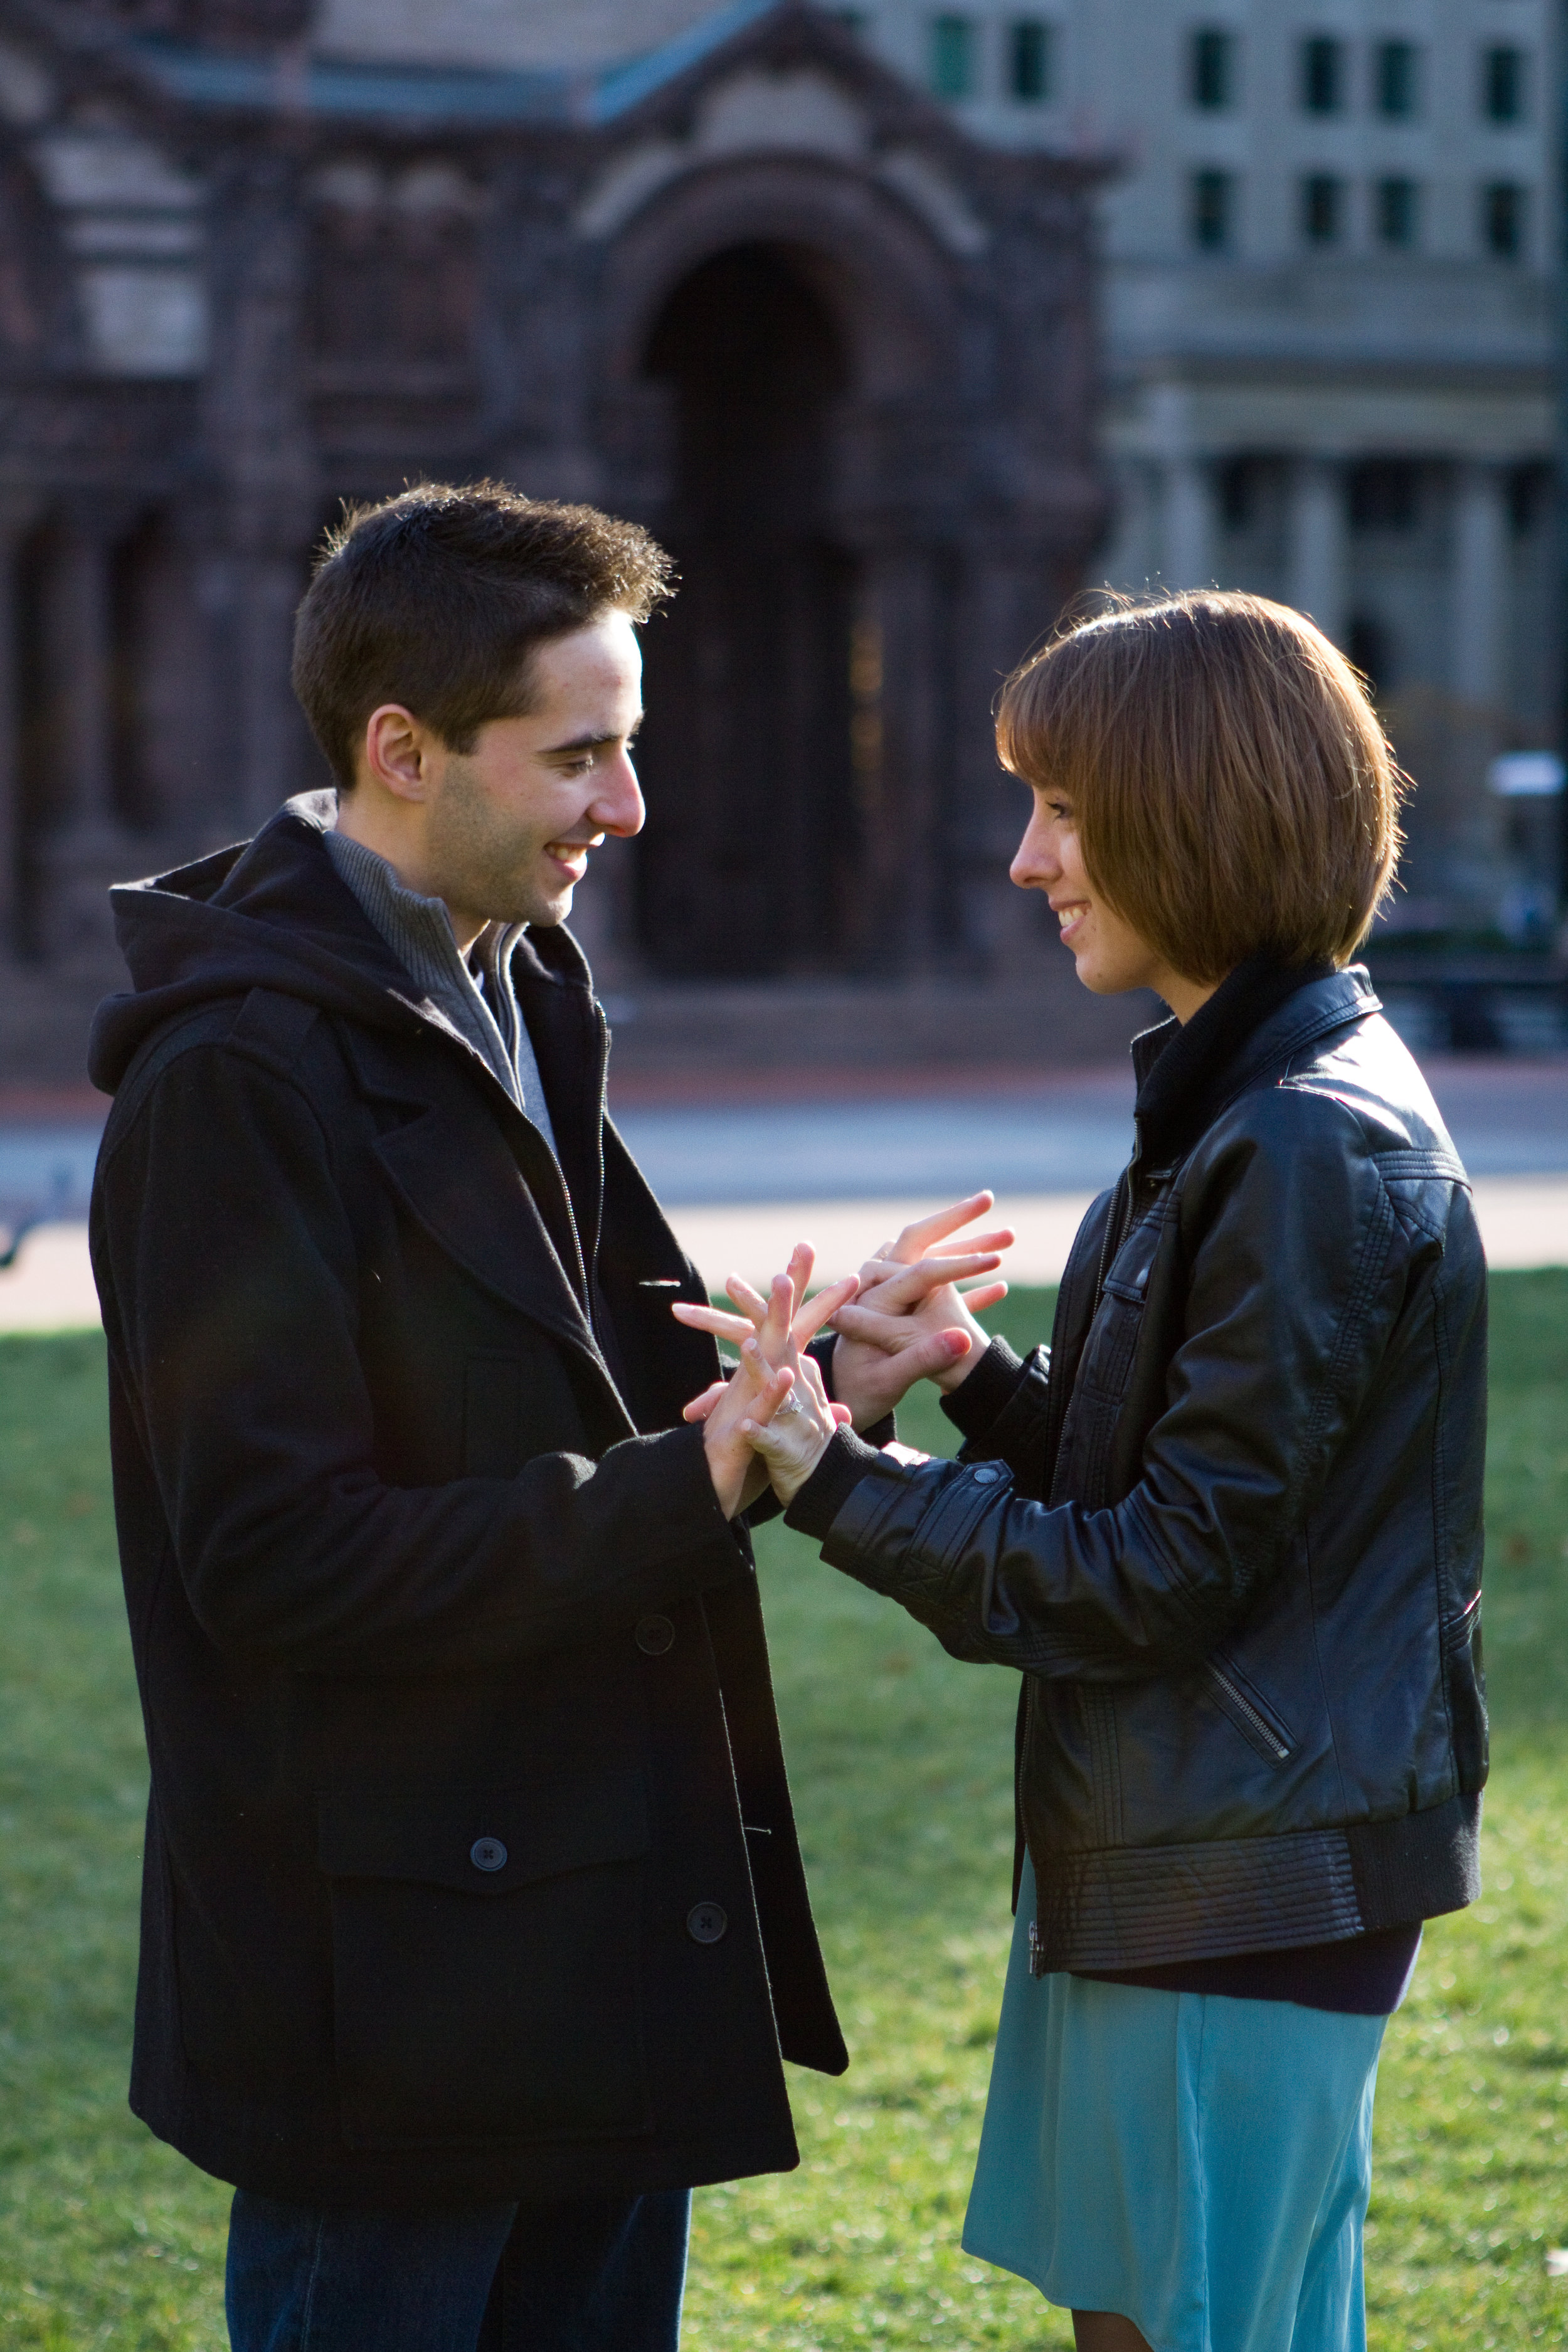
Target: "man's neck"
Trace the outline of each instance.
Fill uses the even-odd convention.
[[[455,907],[426,875],[423,839],[413,826],[399,823],[400,803],[395,814],[378,805],[362,784],[350,794],[340,792],[336,832],[381,857],[392,870],[403,887],[425,898],[438,898],[445,907],[460,955],[467,959],[487,925],[486,918]]]

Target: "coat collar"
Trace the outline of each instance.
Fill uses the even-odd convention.
[[[1133,1040],[1134,1068],[1140,1084],[1135,1110],[1139,1164],[1161,1165],[1185,1153],[1229,1101],[1264,1073],[1331,1032],[1381,1008],[1364,967],[1287,967],[1262,954],[1237,967],[1184,1026],[1171,1018]]]

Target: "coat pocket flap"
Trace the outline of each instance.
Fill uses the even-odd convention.
[[[595,1774],[557,1784],[384,1797],[354,1793],[322,1797],[319,1809],[319,1853],[321,1870],[329,1876],[420,1881],[478,1895],[501,1894],[535,1881],[639,1857],[648,1849],[647,1800],[640,1774]]]

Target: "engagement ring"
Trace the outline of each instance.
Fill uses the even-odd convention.
[[[797,1413],[803,1410],[802,1399],[793,1390],[786,1398],[775,1410],[773,1417],[774,1421]]]

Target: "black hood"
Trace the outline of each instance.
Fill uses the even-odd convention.
[[[164,875],[115,887],[110,893],[117,939],[131,971],[133,991],[111,995],[98,1007],[89,1039],[89,1075],[95,1087],[112,1095],[146,1035],[173,1017],[214,1000],[264,988],[378,1027],[406,1031],[430,1024],[457,1035],[385,943],[332,865],[322,838],[335,822],[336,795],[329,791],[301,795],[287,803],[254,838]],[[570,935],[558,930],[523,937],[513,954],[539,976],[586,985],[586,969]]]

